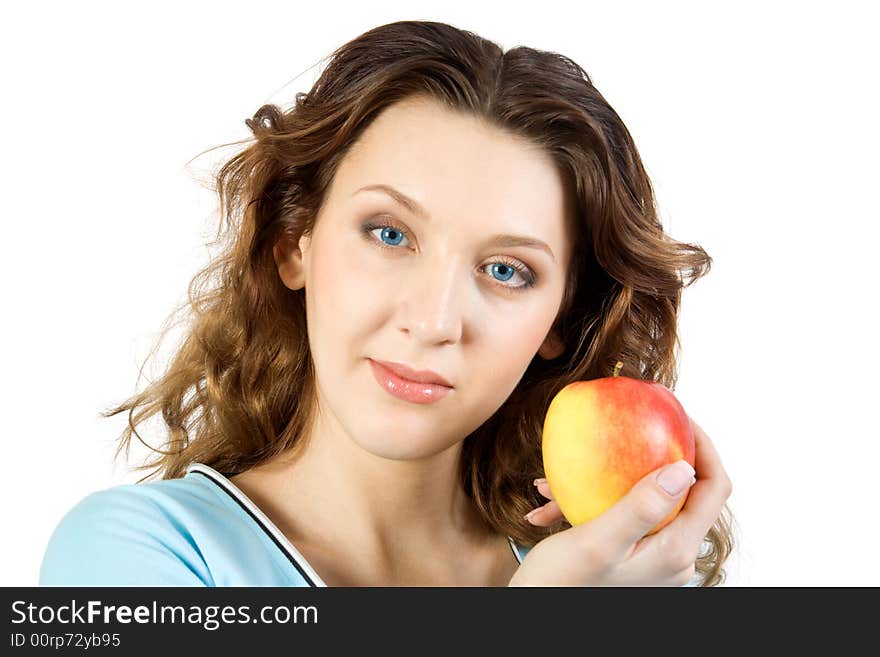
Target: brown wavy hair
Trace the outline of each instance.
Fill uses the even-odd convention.
[[[609,376],[618,360],[625,363],[620,375],[659,382],[674,390],[677,377],[677,321],[682,289],[709,271],[711,259],[700,246],[674,241],[664,233],[656,211],[653,190],[629,131],[580,66],[564,55],[520,46],[507,50],[473,33],[439,22],[403,21],[374,28],[337,49],[309,93],[296,93],[294,106],[285,111],[273,104],[262,105],[246,123],[253,135],[241,150],[219,168],[213,188],[219,195],[220,219],[217,241],[224,248],[190,283],[187,301],[172,313],[147,360],[171,327],[168,323],[179,311],[189,309],[192,321],[164,374],[139,394],[101,414],[106,418],[128,410],[128,424],[120,439],[115,459],[124,447],[128,459],[132,433],[157,455],[135,470],[156,469],[139,481],[161,473],[163,479],[180,478],[190,462],[201,462],[227,474],[237,474],[282,453],[295,456],[313,416],[316,385],[307,332],[304,289],[290,290],[282,284],[272,255],[275,242],[310,233],[338,164],[372,120],[393,103],[422,94],[538,145],[551,155],[575,196],[578,228],[566,289],[554,326],[566,347],[563,355],[548,361],[536,355],[512,394],[483,425],[464,438],[460,470],[461,483],[490,527],[527,547],[570,526],[564,519],[552,527],[535,527],[522,518],[527,511],[544,503],[531,481],[543,475],[541,444],[543,420],[551,398],[570,382]],[[695,567],[706,587],[725,581],[722,565],[733,549],[731,517],[727,506],[705,539]],[[148,445],[135,427],[159,412],[169,432],[164,450]]]

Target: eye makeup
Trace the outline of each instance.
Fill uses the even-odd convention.
[[[520,285],[507,285],[498,279],[492,278],[497,287],[512,291],[523,291],[534,286],[538,278],[531,269],[517,260],[504,256],[497,256],[494,260],[480,267],[481,271],[490,266],[498,265],[509,268],[518,273],[525,282]],[[365,221],[360,228],[364,238],[370,243],[384,249],[397,249],[398,245],[387,243],[374,235],[373,230],[391,228],[409,239],[409,231],[389,216],[384,216],[375,220]]]

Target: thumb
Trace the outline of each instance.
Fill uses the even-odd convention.
[[[678,504],[694,480],[694,469],[686,460],[680,460],[653,471],[637,482],[625,496],[593,521],[588,523],[591,541],[597,540],[599,545],[605,546],[608,554],[617,558],[627,554],[632,545],[642,538],[668,515]]]

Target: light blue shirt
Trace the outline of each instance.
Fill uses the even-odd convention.
[[[39,583],[43,586],[327,586],[297,549],[251,500],[225,476],[206,465],[196,463],[189,466],[183,478],[119,485],[87,495],[63,517],[51,536],[40,568]],[[507,538],[514,555],[520,563],[529,550]]]

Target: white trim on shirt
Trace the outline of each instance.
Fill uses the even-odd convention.
[[[267,516],[229,479],[209,466],[199,463],[192,463],[187,468],[186,472],[198,472],[208,477],[222,488],[249,511],[263,528],[294,564],[311,586],[326,587],[326,584],[297,549]]]

